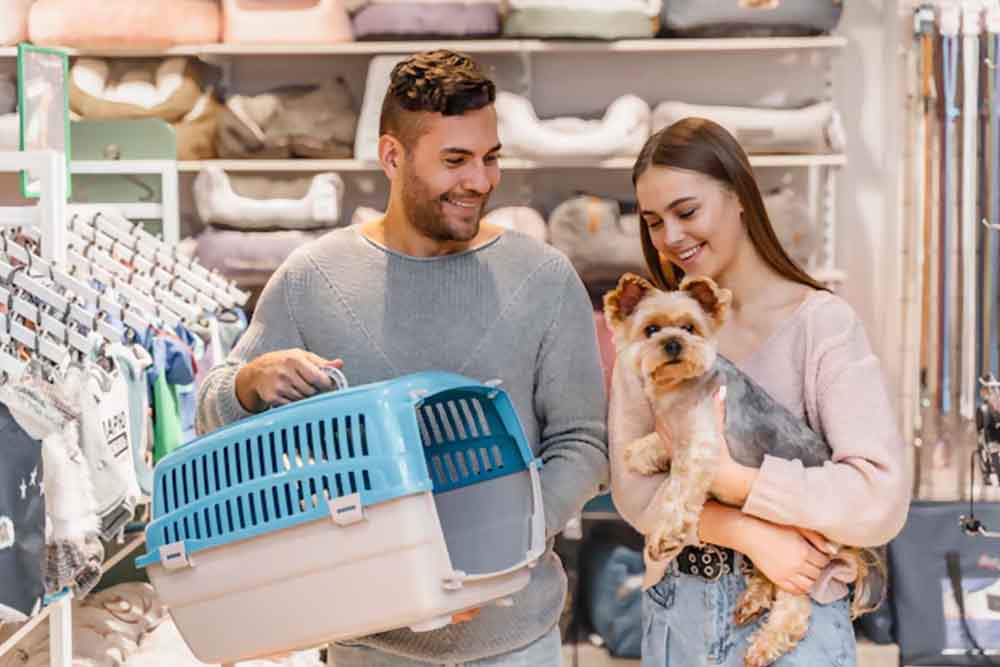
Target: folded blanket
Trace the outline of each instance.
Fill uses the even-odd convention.
[[[215,0],[38,0],[32,7],[29,19],[29,40],[36,44],[81,48],[113,48],[118,49],[161,48],[182,44],[199,44],[219,42],[221,25],[219,5]]]
[[[216,145],[219,157],[236,159],[251,158],[346,158],[351,156],[358,118],[349,89],[342,78],[330,79],[319,86],[298,86],[282,88],[252,97],[237,95],[230,98],[220,114]]]

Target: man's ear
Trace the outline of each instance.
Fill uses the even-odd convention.
[[[626,273],[620,278],[617,288],[607,293],[604,297],[604,313],[606,322],[615,329],[624,323],[635,311],[642,299],[653,292],[656,288],[644,278],[632,273]]]
[[[401,142],[394,136],[388,134],[384,134],[379,137],[378,148],[379,160],[384,171],[390,180],[394,180],[398,172],[405,150]]]

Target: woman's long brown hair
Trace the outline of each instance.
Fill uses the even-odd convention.
[[[766,263],[784,277],[819,290],[829,290],[810,276],[789,257],[777,237],[767,214],[759,188],[754,178],[747,155],[733,136],[721,126],[705,118],[688,117],[677,122],[651,136],[644,146],[633,169],[633,186],[651,166],[661,166],[697,172],[709,176],[737,194],[741,205],[750,240]],[[640,219],[640,234],[643,252],[651,276],[659,288],[666,290],[676,290],[684,276],[680,268],[662,259],[654,245],[647,225]]]

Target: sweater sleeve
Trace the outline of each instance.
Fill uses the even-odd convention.
[[[886,389],[880,365],[872,350],[860,321],[847,304],[838,299],[832,306],[818,310],[808,324],[812,341],[807,358],[805,390],[807,403],[816,403],[815,424],[832,448],[832,459],[822,466],[805,468],[800,461],[766,457],[742,511],[776,523],[810,528],[843,545],[872,546],[886,544],[903,528],[910,497],[910,486],[905,465],[904,445]]]
[[[607,404],[590,300],[578,276],[567,266],[566,276],[556,314],[543,337],[536,367],[534,403],[541,428],[539,451],[543,463],[541,482],[547,537],[551,537],[562,530],[567,522],[590,499],[607,488],[608,469],[606,412]]]
[[[288,298],[288,287],[294,276],[287,263],[271,277],[263,290],[248,328],[223,364],[218,365],[208,373],[199,390],[196,429],[199,436],[238,420],[251,416],[238,400],[235,388],[236,376],[243,365],[261,355],[272,351],[305,347]]]

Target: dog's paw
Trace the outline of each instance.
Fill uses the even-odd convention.
[[[670,464],[670,457],[662,446],[656,433],[652,433],[628,446],[625,451],[625,461],[629,470],[642,475],[651,475],[669,470]]]
[[[655,530],[647,537],[645,549],[647,557],[653,561],[672,560],[684,548],[683,535],[681,531],[677,530],[672,526],[661,526]]]

